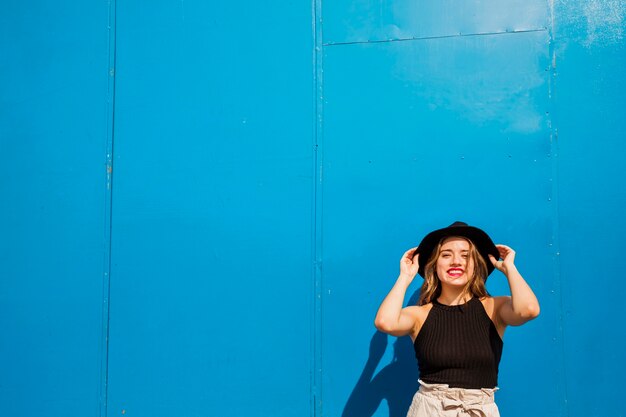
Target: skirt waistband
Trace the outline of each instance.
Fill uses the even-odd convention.
[[[429,397],[435,398],[448,403],[452,406],[456,401],[465,404],[485,404],[494,403],[494,395],[498,388],[484,388],[478,389],[452,388],[445,384],[436,384],[426,383],[421,380],[417,380],[420,384],[419,393]]]

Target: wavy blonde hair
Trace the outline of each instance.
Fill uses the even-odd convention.
[[[423,305],[428,304],[441,295],[441,283],[436,272],[436,264],[441,252],[441,248],[446,240],[452,238],[460,238],[466,240],[469,244],[469,258],[473,265],[474,269],[473,274],[463,290],[463,294],[468,293],[475,297],[481,298],[489,295],[485,286],[485,280],[488,274],[487,264],[476,248],[472,241],[462,236],[448,236],[441,239],[432,253],[425,266],[424,271],[425,278],[422,286],[420,290],[420,294],[417,305]]]

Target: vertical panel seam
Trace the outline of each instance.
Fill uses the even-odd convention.
[[[314,49],[313,53],[314,117],[313,200],[313,231],[312,235],[313,283],[313,326],[312,344],[313,354],[311,380],[312,388],[310,416],[317,417],[322,416],[322,207],[323,145],[323,49],[322,26],[322,0],[312,0]]]
[[[554,20],[554,0],[549,0],[549,16],[550,20],[549,31],[549,57],[550,61],[549,88],[549,109],[548,118],[550,137],[550,152],[552,160],[552,201],[553,205],[552,212],[553,222],[552,235],[554,264],[553,269],[555,289],[558,293],[557,301],[559,306],[558,321],[558,344],[560,360],[559,366],[561,370],[560,374],[561,394],[561,415],[569,416],[567,376],[567,369],[565,357],[565,309],[563,285],[561,277],[560,252],[560,230],[559,183],[560,179],[559,168],[558,128],[557,127],[558,115],[555,115],[555,99],[556,69],[556,54]]]
[[[105,158],[105,199],[104,222],[104,240],[102,308],[101,355],[100,376],[99,412],[101,417],[106,417],[108,413],[108,385],[109,353],[110,305],[110,289],[112,233],[112,214],[113,196],[112,191],[113,169],[114,132],[115,112],[116,29],[116,5],[115,0],[108,0],[108,31],[107,96],[107,124]]]

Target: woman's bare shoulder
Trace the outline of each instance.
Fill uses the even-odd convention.
[[[432,307],[432,303],[427,303],[429,304],[421,305],[414,305],[405,307],[405,311],[410,314],[417,318],[425,318]]]
[[[498,311],[503,304],[509,300],[510,300],[510,296],[497,296],[493,297],[487,296],[480,299],[484,307],[486,312],[496,327],[501,337],[503,337],[504,331],[506,327],[499,318]]]
[[[511,298],[508,296],[496,296],[494,297],[490,296],[486,296],[481,298],[479,298],[488,314],[491,316],[500,308],[503,303],[507,302]]]
[[[429,313],[432,308],[432,302],[424,305],[417,305],[405,307],[405,311],[413,317],[415,324],[414,328],[410,335],[413,341],[415,339],[427,317]]]

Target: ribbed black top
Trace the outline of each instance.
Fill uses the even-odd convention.
[[[435,301],[415,340],[414,345],[421,380],[427,383],[437,383],[448,384],[452,387],[476,389],[481,388],[493,388],[497,386],[498,368],[502,353],[503,343],[494,324],[486,312],[479,298],[473,298],[464,304],[455,306],[448,306]]]

